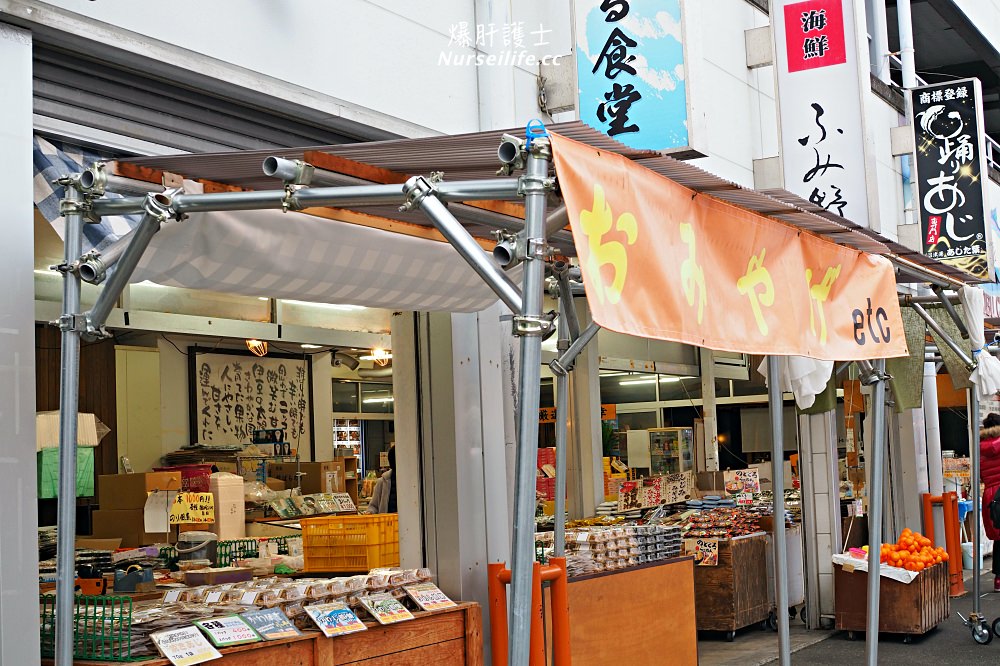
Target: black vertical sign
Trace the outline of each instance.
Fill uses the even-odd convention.
[[[915,158],[916,207],[919,212],[921,226],[922,250],[925,255],[956,267],[976,278],[989,279],[991,272],[988,261],[985,182],[987,178],[981,85],[978,79],[966,79],[916,88],[910,91],[912,115],[911,122],[915,137]]]

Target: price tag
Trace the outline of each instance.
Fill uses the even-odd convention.
[[[179,601],[182,593],[184,592],[184,588],[179,589],[175,589],[169,590],[165,593],[162,601],[165,603],[173,603]]]
[[[216,590],[211,592],[207,595],[205,599],[205,603],[211,604],[221,602],[225,594],[225,590]]]
[[[415,585],[405,586],[404,589],[413,601],[421,608],[426,611],[430,611],[453,607],[457,605],[454,601],[449,598],[435,585],[431,583],[421,583]]]
[[[253,628],[237,615],[228,616],[196,621],[195,623],[208,637],[216,647],[224,647],[257,642],[261,641],[261,637],[255,632]]]
[[[304,609],[324,635],[328,637],[338,636],[367,630],[367,626],[342,602],[306,606]]]
[[[739,505],[753,505],[753,495],[749,493],[742,493],[736,496],[736,503]]]
[[[169,525],[198,523],[196,524],[215,523],[215,516],[214,497],[212,493],[178,493],[170,509]]]
[[[252,590],[244,593],[240,600],[240,604],[245,605],[251,605],[255,604],[260,593],[260,592],[256,590]]]
[[[196,627],[189,626],[183,628],[164,631],[151,634],[150,638],[164,656],[175,666],[192,666],[223,657],[206,639]]]

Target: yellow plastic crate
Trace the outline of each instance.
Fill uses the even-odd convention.
[[[373,568],[399,565],[398,514],[376,514],[372,515],[334,516],[301,520],[305,571],[310,572],[366,572]]]

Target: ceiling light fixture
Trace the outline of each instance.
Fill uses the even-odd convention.
[[[268,342],[256,339],[246,339],[246,345],[249,351],[258,357],[262,357],[266,355],[268,351]]]
[[[305,343],[300,345],[302,349],[319,349],[323,348],[323,346],[314,344]]]
[[[392,358],[392,354],[391,351],[380,348],[374,348],[369,355],[360,356],[358,359],[368,361],[374,361],[375,364],[383,367],[387,365]]]

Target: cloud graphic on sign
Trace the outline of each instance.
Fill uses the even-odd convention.
[[[636,37],[656,39],[667,37],[674,37],[679,43],[682,39],[682,25],[670,13],[663,11],[656,13],[653,19],[645,18],[639,18],[630,14],[620,22],[626,32]]]

